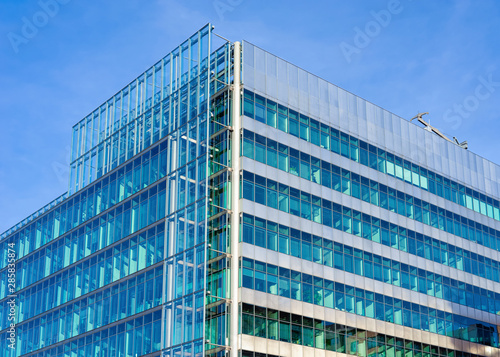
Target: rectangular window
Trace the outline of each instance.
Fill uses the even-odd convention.
[[[267,108],[267,125],[272,126],[270,127],[276,128],[277,126],[277,115],[275,111],[271,109]]]

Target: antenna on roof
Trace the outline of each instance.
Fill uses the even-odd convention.
[[[453,137],[453,140],[454,138],[456,144],[461,147],[467,150],[468,148],[468,142],[466,141],[464,141],[460,143],[456,137]]]
[[[443,134],[436,128],[431,125],[422,119],[422,116],[425,115],[430,114],[427,112],[423,112],[425,113],[420,113],[418,114],[410,120],[410,122],[415,119],[419,119],[417,120],[424,125],[424,129],[430,132],[434,133],[440,137],[452,143],[457,145],[462,148],[467,150],[468,149],[468,145],[467,141],[463,141],[461,144],[456,137],[453,137],[454,141],[451,140]]]

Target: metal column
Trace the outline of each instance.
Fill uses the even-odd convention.
[[[239,268],[239,229],[240,209],[239,205],[240,185],[240,143],[241,121],[240,113],[241,93],[241,46],[240,42],[235,42],[233,51],[234,61],[233,67],[234,69],[232,99],[232,125],[233,127],[231,145],[231,161],[232,171],[231,184],[232,188],[231,207],[232,212],[231,219],[231,298],[232,302],[231,307],[230,337],[231,357],[236,357],[239,349],[238,337],[239,315],[239,280],[238,276]]]

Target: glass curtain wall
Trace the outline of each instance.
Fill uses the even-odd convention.
[[[16,251],[16,295],[25,302],[16,311],[16,351],[7,348],[8,326],[2,322],[0,356],[34,356],[107,355],[132,356],[174,350],[176,355],[199,356],[203,354],[205,303],[205,280],[209,161],[209,113],[211,85],[210,69],[217,71],[217,54],[211,55],[211,25],[207,25],[74,127],[72,153],[70,196],[23,228],[7,235],[0,244],[14,243]],[[0,297],[0,321],[4,321],[9,312],[8,297],[5,290]],[[0,276],[9,268],[5,261],[0,270]]]
[[[203,128],[205,135],[198,145],[198,150],[203,151],[202,160],[197,164],[198,172],[196,178],[188,165],[186,172],[181,170],[179,176],[169,180],[171,198],[167,228],[171,250],[167,255],[168,276],[174,277],[169,284],[173,287],[166,294],[165,345],[162,356],[199,356],[203,354],[211,356],[224,356],[229,342],[229,273],[228,269],[230,248],[229,243],[230,164],[230,145],[231,139],[229,109],[229,85],[231,81],[231,45],[227,43],[210,54],[210,67],[202,77],[209,88],[209,108],[203,117],[203,121],[197,124],[198,132]],[[189,196],[196,191],[206,196],[190,207]],[[187,199],[187,206],[183,206]]]
[[[178,52],[171,54],[170,63],[176,63],[178,76],[172,82],[172,89],[177,88],[170,96],[170,121],[176,126],[176,130],[170,133],[174,165],[167,180],[166,254],[166,283],[164,299],[165,304],[163,332],[164,346],[163,355],[202,356],[203,350],[205,303],[205,278],[208,192],[207,179],[209,160],[209,108],[210,102],[211,36],[207,36],[204,44],[204,33],[198,38],[192,38],[180,46]],[[207,31],[211,33],[211,26]]]
[[[199,103],[208,100],[197,95],[195,88],[204,90],[204,96],[208,94],[205,88],[198,87],[199,79],[208,68],[210,45],[211,24],[206,26],[133,81],[105,103],[74,126],[72,137],[70,183],[69,194],[74,193],[121,164],[169,133],[183,125],[195,115],[201,113]]]

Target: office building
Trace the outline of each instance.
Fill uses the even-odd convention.
[[[500,294],[500,203],[499,166],[467,150],[311,74],[247,42],[225,43],[208,24],[74,126],[69,191],[4,233],[0,241],[0,356],[245,356],[408,356],[428,357],[499,356]]]

